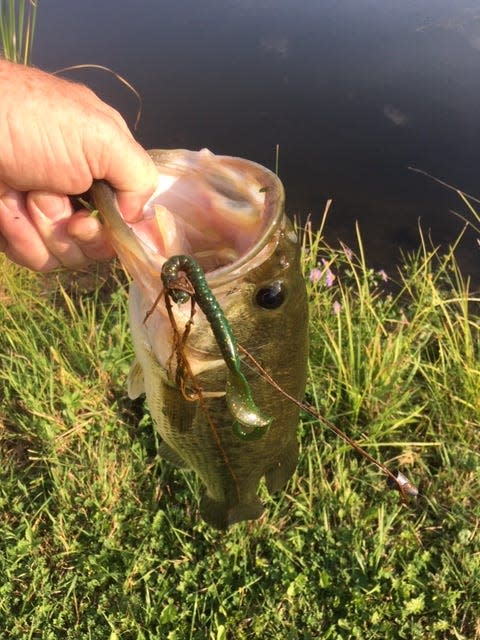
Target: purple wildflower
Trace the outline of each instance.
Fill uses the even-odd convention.
[[[336,277],[330,269],[327,269],[325,276],[325,280],[326,284],[327,287],[331,287]]]
[[[337,301],[335,300],[333,303],[332,308],[333,306],[333,313],[338,316],[341,310],[341,304]]]
[[[385,272],[386,271],[382,269],[378,271],[378,276],[379,274],[381,278],[384,282],[388,282],[389,278],[387,273]]]
[[[313,283],[317,283],[321,278],[322,277],[322,273],[321,269],[317,268],[313,268],[310,272],[309,276],[309,280]]]
[[[333,284],[336,278],[335,274],[334,274],[330,268],[329,269],[328,262],[324,259],[322,259],[322,262],[325,268],[325,283],[328,288],[330,288]]]

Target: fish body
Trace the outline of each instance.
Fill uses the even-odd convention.
[[[234,523],[259,517],[264,510],[257,494],[260,481],[264,476],[269,492],[276,492],[286,484],[296,468],[298,453],[297,436],[298,408],[275,389],[242,359],[242,368],[257,407],[272,419],[269,429],[260,439],[251,441],[240,439],[233,428],[234,421],[225,397],[228,371],[206,316],[197,308],[184,351],[197,386],[202,390],[203,400],[187,400],[176,382],[176,366],[173,352],[173,332],[163,298],[157,299],[162,287],[160,277],[161,267],[168,257],[181,253],[193,256],[203,267],[207,281],[233,330],[237,343],[247,350],[287,393],[300,400],[304,395],[307,354],[307,306],[305,284],[301,274],[299,244],[292,225],[284,213],[283,187],[276,176],[261,166],[243,159],[215,155],[206,150],[199,151],[150,151],[159,171],[159,188],[144,209],[144,216],[139,222],[127,225],[121,218],[113,191],[105,183],[96,183],[93,188],[94,200],[104,219],[107,231],[123,265],[132,277],[129,298],[129,318],[136,358],[129,375],[128,392],[133,399],[144,392],[156,427],[161,437],[160,454],[174,464],[195,470],[205,487],[200,506],[201,515],[212,526],[223,529]],[[175,323],[182,331],[190,316],[190,304],[174,306]]]

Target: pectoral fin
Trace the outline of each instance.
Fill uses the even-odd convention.
[[[127,387],[128,395],[130,399],[135,399],[145,392],[145,387],[144,380],[143,371],[140,364],[138,360],[135,360],[132,365],[129,372],[127,379]]]

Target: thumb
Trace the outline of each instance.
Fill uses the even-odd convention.
[[[111,146],[108,170],[102,176],[116,191],[119,208],[127,222],[134,222],[141,217],[143,207],[156,188],[158,181],[158,171],[153,161],[146,151],[132,138],[128,138],[128,144],[120,135]]]

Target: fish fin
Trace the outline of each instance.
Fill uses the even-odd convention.
[[[127,379],[127,387],[128,395],[130,399],[135,399],[145,392],[145,388],[144,381],[143,371],[140,364],[138,360],[135,360],[132,365],[128,374]]]
[[[282,489],[289,480],[295,471],[298,460],[298,445],[295,441],[295,446],[292,447],[286,450],[285,454],[277,460],[276,464],[265,473],[265,477],[267,488],[270,494],[272,494]]]
[[[159,455],[167,461],[179,468],[187,468],[188,466],[180,455],[164,441],[162,441],[159,446],[158,451]]]
[[[211,526],[218,529],[226,529],[232,524],[247,520],[253,520],[259,518],[263,512],[263,506],[259,499],[255,498],[252,502],[246,503],[238,503],[230,508],[227,503],[214,500],[204,493],[201,499],[200,506],[200,512],[203,519]]]

